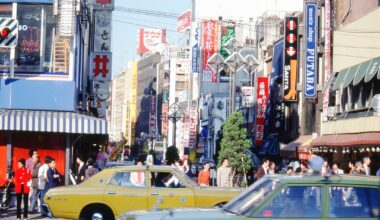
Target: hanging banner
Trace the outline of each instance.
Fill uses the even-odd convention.
[[[196,148],[197,144],[197,128],[198,124],[197,117],[197,100],[192,100],[191,103],[190,113],[189,130],[189,149],[192,150]]]
[[[324,86],[330,80],[331,68],[331,26],[332,28],[331,19],[331,0],[325,0],[325,29],[324,27],[325,35],[324,58],[325,58],[324,71]],[[327,89],[325,93],[323,95],[323,120],[327,120],[328,107],[329,101],[329,89]]]
[[[268,101],[268,78],[266,77],[258,77],[257,80],[257,101],[256,122],[256,145],[261,145],[263,140],[264,135],[265,115],[266,110]]]
[[[298,48],[298,17],[285,17],[285,32],[284,39],[285,37],[284,58],[284,63],[283,84],[283,101],[297,101],[297,80]]]
[[[318,20],[318,4],[315,2],[306,2],[305,13],[305,31],[306,47],[305,63],[306,61],[305,67],[306,71],[305,78],[305,83],[304,94],[305,98],[316,98],[317,94],[316,82],[317,78],[318,69],[317,62],[317,54]]]
[[[218,50],[218,22],[216,21],[211,20],[207,21],[204,21],[203,24],[203,66],[203,72],[205,76],[203,81],[208,82],[217,82],[217,73],[213,72],[207,64],[208,59]]]

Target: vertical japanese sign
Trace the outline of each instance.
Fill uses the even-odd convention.
[[[150,96],[150,106],[149,123],[149,132],[151,135],[155,135],[156,133],[156,97],[154,96]]]
[[[137,77],[138,67],[137,62],[133,62],[132,67],[132,73],[131,92],[131,144],[134,144],[135,136],[135,128],[137,115],[136,110],[137,91]]]
[[[268,78],[266,77],[258,77],[257,80],[257,102],[256,123],[256,145],[261,145],[263,140],[264,135],[265,115],[267,105],[268,101]]]
[[[191,58],[192,68],[192,72],[198,72],[198,67],[199,41],[199,24],[198,22],[194,22],[192,25],[192,31],[191,44],[192,56],[191,54],[192,60]]]
[[[235,29],[236,23],[234,22],[227,22],[227,23],[221,26],[221,52],[220,52],[223,58],[226,59],[229,55],[224,45],[225,45],[227,41],[235,37]],[[219,73],[220,74],[219,81],[222,82],[229,82],[229,77],[224,70]]]
[[[185,147],[188,147],[189,141],[189,117],[185,117],[182,123],[181,135],[180,142],[180,148],[182,152],[184,148],[185,150]],[[187,106],[184,111],[186,115],[188,115],[189,109]]]
[[[285,17],[285,33],[284,62],[283,85],[283,101],[297,101],[297,80],[298,48],[298,17]]]
[[[162,135],[165,137],[167,137],[168,131],[168,117],[169,107],[169,103],[163,103],[162,106]]]
[[[229,55],[229,54],[226,49],[224,45],[225,45],[227,41],[235,37],[235,29],[236,23],[234,22],[228,22],[226,25],[222,25],[221,30],[221,54],[224,59],[226,59]]]
[[[218,47],[218,22],[216,21],[211,20],[207,21],[204,21],[203,24],[203,77],[203,81],[206,82],[217,82],[217,73],[216,73],[210,69],[207,64],[208,59],[217,51]]]
[[[101,10],[99,11],[95,11],[95,23],[94,44],[94,51],[97,52],[109,52],[111,48],[111,36],[112,28],[111,30],[112,12],[110,11],[105,10]]]
[[[187,10],[187,11],[182,14],[182,15],[177,18],[177,32],[183,32],[183,31],[188,29],[191,28],[191,10]]]
[[[318,23],[318,6],[316,2],[306,2],[305,13],[305,27],[306,47],[305,63],[306,61],[305,67],[306,71],[305,78],[305,83],[304,94],[305,98],[315,98],[317,95],[317,91],[316,84],[318,67],[317,66],[317,51]]]
[[[197,100],[192,100],[191,103],[190,113],[189,130],[189,149],[192,150],[196,148],[197,142],[197,128],[198,124],[197,117]]]
[[[326,83],[329,81],[331,72],[331,26],[332,28],[331,19],[331,0],[325,0],[325,29],[324,27],[325,35],[325,43],[324,50],[325,54],[324,77],[324,83]],[[326,119],[328,110],[329,96],[329,89],[327,89],[325,93],[323,95],[323,115],[324,119]]]

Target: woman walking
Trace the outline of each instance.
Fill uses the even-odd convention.
[[[23,211],[23,216],[24,220],[28,218],[28,199],[30,190],[31,178],[31,174],[29,169],[25,167],[26,160],[23,158],[18,161],[18,168],[15,172],[15,176],[14,180],[15,184],[15,189],[17,200],[17,219],[20,220],[21,218],[21,201],[23,201],[24,210]]]

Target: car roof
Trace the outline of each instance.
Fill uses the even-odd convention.
[[[170,166],[142,166],[130,165],[132,166],[127,165],[125,166],[116,166],[108,168],[106,169],[113,170],[125,171],[140,170],[146,170],[163,171],[170,171],[176,169],[178,169],[177,168]]]
[[[375,176],[353,175],[333,175],[329,177],[324,177],[320,175],[298,175],[294,176],[284,175],[279,174],[277,175],[267,175],[266,177],[270,179],[277,180],[289,184],[314,184],[319,183],[323,184],[327,183],[332,184],[344,184],[365,185],[372,185],[379,186],[380,184],[380,178]]]

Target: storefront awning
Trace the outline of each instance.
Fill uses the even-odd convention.
[[[320,146],[326,146],[345,147],[352,146],[373,145],[380,145],[380,132],[376,132],[372,133],[368,133],[350,134],[345,134],[327,135],[323,135],[312,141],[310,145],[313,147]]]
[[[71,112],[43,111],[15,110],[0,110],[0,131],[18,131],[41,132],[66,133],[81,134],[108,134],[108,124],[106,120]]]
[[[281,148],[281,151],[295,151],[297,147],[306,146],[310,144],[312,140],[312,136],[310,135],[303,135],[305,136],[300,136],[295,140]]]
[[[371,63],[368,69],[367,69],[364,81],[366,83],[372,80],[374,76],[378,73],[380,65],[380,57],[379,57],[372,59]]]
[[[341,88],[345,88],[351,84],[351,83],[355,86],[359,84],[363,79],[364,77],[364,82],[366,83],[370,81],[378,74],[378,79],[380,79],[380,70],[379,72],[380,64],[380,57],[377,57],[359,64],[346,68],[340,71],[338,75],[334,85],[333,90],[336,90]]]

